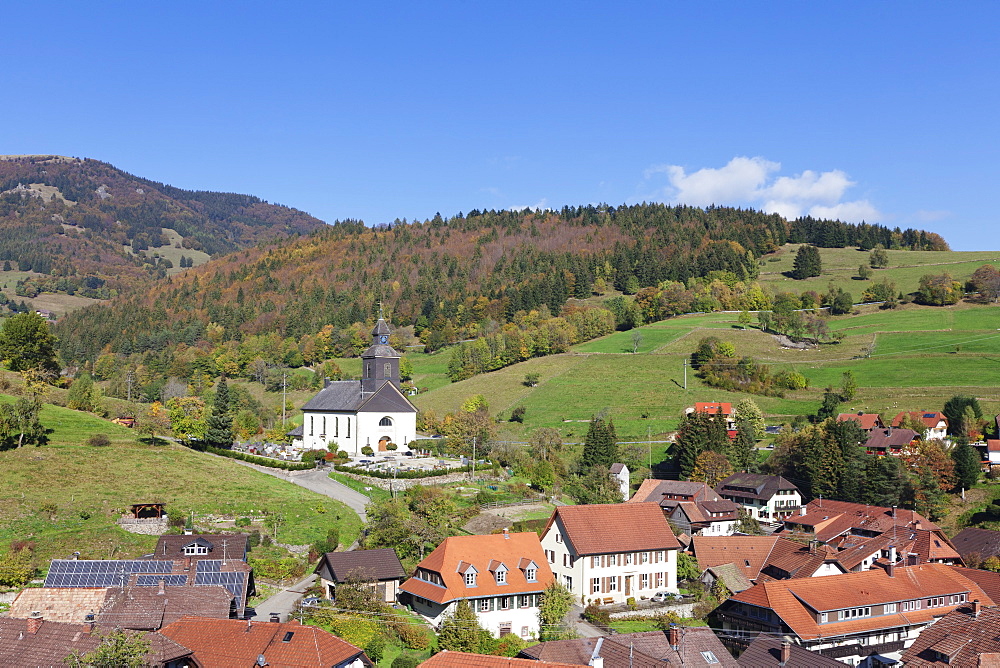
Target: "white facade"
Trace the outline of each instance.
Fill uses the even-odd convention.
[[[540,594],[514,594],[510,595],[468,599],[470,605],[478,618],[479,624],[495,637],[499,637],[507,633],[512,633],[524,638],[537,638],[539,633],[539,608]],[[446,617],[454,612],[458,601],[452,601],[445,605],[426,599],[414,596],[412,600],[413,611],[425,618],[436,627],[439,627]]]
[[[365,412],[312,412],[304,411],[303,434],[302,438],[305,449],[324,449],[343,450],[353,455],[360,455],[362,448],[367,445],[377,452],[381,442],[391,442],[397,444],[400,450],[407,450],[410,442],[416,437],[416,413],[406,412],[369,413]]]
[[[677,592],[676,569],[677,558],[675,549],[650,550],[637,552],[612,552],[596,555],[579,555],[574,552],[570,543],[564,539],[565,531],[560,518],[556,517],[555,521],[542,538],[541,543],[550,567],[557,580],[562,583],[582,605],[592,600],[611,603],[624,603],[629,598],[649,598],[659,591]]]

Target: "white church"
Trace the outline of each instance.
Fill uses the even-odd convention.
[[[416,436],[416,419],[417,409],[400,390],[399,355],[388,343],[391,330],[381,317],[372,331],[372,344],[362,355],[362,380],[327,381],[325,387],[302,407],[304,423],[290,434],[301,438],[304,449],[320,449],[343,450],[352,455],[360,455],[363,447],[370,446],[375,451],[385,450],[388,443],[395,443],[403,451]]]

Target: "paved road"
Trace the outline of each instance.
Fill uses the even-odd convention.
[[[311,574],[298,582],[278,592],[256,606],[256,616],[252,618],[257,621],[269,621],[271,613],[278,613],[282,622],[288,621],[290,615],[294,610],[298,601],[306,590],[317,578],[316,574]]]
[[[362,521],[366,520],[365,508],[370,501],[368,497],[328,477],[329,469],[318,469],[301,472],[290,472],[257,465],[234,459],[230,460],[259,471],[290,482],[342,502],[354,511],[361,517]]]

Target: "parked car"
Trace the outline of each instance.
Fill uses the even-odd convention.
[[[305,597],[299,602],[299,607],[311,607],[318,606],[321,602],[321,598],[313,596]]]
[[[671,592],[661,591],[654,594],[650,599],[655,603],[661,603],[669,601],[674,599],[674,596]]]

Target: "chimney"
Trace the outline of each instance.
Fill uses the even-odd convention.
[[[803,516],[807,514],[807,506],[804,505],[799,507],[799,516]]]
[[[818,541],[816,540],[809,540],[808,546],[809,554],[814,555],[816,554],[817,547]]]
[[[894,577],[894,572],[895,564],[891,561],[887,564],[886,569],[886,571],[889,577]]]
[[[896,507],[894,504],[892,507],[892,511],[891,516],[895,519],[897,515],[896,511]]]
[[[672,648],[675,652],[679,651],[680,637],[680,629],[675,624],[671,624],[668,630],[668,635],[669,643]]]
[[[158,580],[158,595],[165,595],[165,580],[162,578]]]
[[[896,548],[894,545],[890,545],[889,550],[889,559],[890,563],[894,563],[898,560]]]
[[[42,626],[43,616],[40,611],[33,611],[27,620],[27,632],[33,635],[37,633]]]
[[[603,643],[603,637],[599,637],[596,642],[590,659],[588,665],[594,668],[604,668],[603,659],[600,655],[601,648]]]
[[[980,613],[981,605],[979,599],[974,599],[972,604],[972,608],[973,618],[977,619]]]
[[[93,634],[94,629],[96,622],[96,613],[92,611],[86,614],[84,618],[84,623],[87,627],[87,631],[88,635]]]
[[[781,645],[780,650],[780,666],[786,666],[789,664],[791,656],[791,643],[787,641],[783,641]]]

